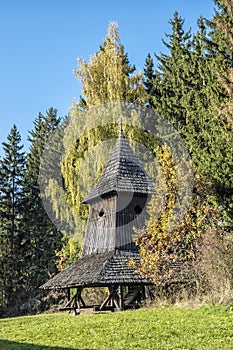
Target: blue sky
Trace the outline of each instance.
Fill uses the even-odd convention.
[[[27,151],[27,142],[28,130],[33,129],[33,123],[39,112],[45,113],[49,107],[57,108],[60,116],[66,115],[69,107],[73,101],[79,99],[81,88],[76,79],[73,71],[77,66],[76,57],[80,56],[88,60],[90,55],[96,52],[105,37],[109,21],[118,21],[120,35],[131,64],[135,64],[138,70],[142,69],[148,52],[153,53],[158,53],[165,50],[161,41],[170,30],[169,20],[176,10],[185,20],[185,29],[191,28],[195,31],[197,18],[201,15],[210,19],[213,13],[214,5],[213,0],[197,0],[193,1],[181,0],[149,0],[145,1],[131,0],[120,0],[116,1],[106,0],[14,0],[1,0],[0,5],[0,121],[0,143],[6,140],[7,135],[15,122],[20,132]]]

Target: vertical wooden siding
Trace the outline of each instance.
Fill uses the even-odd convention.
[[[150,197],[141,195],[126,193],[119,193],[105,199],[101,199],[97,202],[92,203],[86,230],[83,255],[101,253],[111,251],[116,249],[130,251],[138,251],[133,241],[133,237],[135,234],[134,228],[142,228],[147,217],[146,206]],[[137,212],[140,207],[143,212]]]

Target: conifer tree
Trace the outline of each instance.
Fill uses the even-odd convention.
[[[198,32],[194,35],[192,42],[192,50],[190,53],[190,59],[187,72],[187,84],[190,88],[186,90],[186,93],[182,100],[182,106],[185,112],[186,120],[182,134],[192,157],[193,163],[198,174],[212,182],[223,181],[221,182],[229,181],[231,150],[229,146],[229,139],[231,134],[230,129],[226,122],[218,117],[217,112],[217,108],[223,104],[225,99],[225,94],[213,70],[213,63],[214,57],[208,49],[206,43],[207,29],[204,21],[201,17],[198,21],[199,28]],[[225,144],[221,143],[224,138],[228,142]],[[225,169],[223,172],[222,165],[225,162]]]
[[[30,133],[29,139],[30,143],[30,149],[27,158],[26,167],[27,171],[25,177],[25,190],[27,201],[25,208],[25,230],[30,238],[30,244],[28,248],[27,261],[28,267],[27,286],[28,290],[37,290],[40,285],[52,274],[56,271],[57,252],[61,249],[61,241],[62,237],[60,233],[51,221],[46,212],[42,200],[39,185],[39,175],[42,158],[46,143],[58,126],[60,122],[60,118],[57,117],[57,109],[51,108],[46,112],[46,116],[40,113],[39,114],[34,123],[34,129]]]
[[[154,71],[154,63],[150,53],[149,53],[146,58],[145,62],[144,73],[144,81],[145,89],[147,93],[147,97],[148,99],[147,105],[150,107],[155,107],[154,105],[154,101],[153,97],[156,96],[156,91],[159,95],[159,91],[156,90],[154,85],[154,80],[159,80],[159,76],[157,79],[156,74],[158,75],[159,73]],[[156,97],[159,98],[159,96]]]
[[[226,122],[233,124],[233,67],[232,69],[233,63],[233,5],[231,0],[214,0],[214,2],[217,6],[215,13],[212,19],[206,22],[211,29],[211,31],[208,37],[208,47],[211,51],[214,58],[213,63],[213,67],[216,74],[220,82],[224,89],[227,96],[227,101],[222,108],[219,108],[219,114],[228,121]]]
[[[154,93],[153,103],[157,112],[167,119],[179,130],[181,125],[185,123],[185,118],[184,111],[182,107],[182,100],[184,97],[186,88],[185,84],[187,65],[189,61],[189,54],[191,43],[190,36],[191,38],[190,29],[186,33],[183,28],[184,20],[176,11],[173,17],[169,22],[171,25],[171,34],[166,34],[168,41],[163,40],[164,45],[168,50],[168,54],[161,53],[160,55],[155,54],[158,61],[158,70],[154,71],[153,84],[153,90],[157,93]],[[148,79],[147,75],[149,74],[145,70],[146,79]]]
[[[23,230],[23,209],[25,202],[25,198],[23,184],[23,180],[25,172],[25,155],[23,151],[23,145],[21,145],[21,137],[15,125],[14,125],[9,134],[6,141],[3,144],[4,155],[0,162],[0,248],[0,278],[5,298],[4,304],[5,307],[9,306],[19,298],[21,290],[24,284],[24,263],[25,245],[27,238]]]
[[[231,0],[215,0],[214,2],[217,6],[213,18],[207,22],[207,23],[211,30],[208,37],[207,37],[208,49],[212,54],[212,69],[220,84],[225,95],[224,102],[216,106],[216,115],[223,126],[223,132],[219,136],[219,140],[223,145],[221,150],[224,160],[219,164],[219,168],[216,172],[216,187],[219,198],[227,210],[227,214],[230,219],[229,227],[232,231],[233,223],[233,187],[232,189],[233,177],[232,171],[233,163],[232,147],[233,141],[233,5]]]
[[[159,277],[159,269],[166,267],[164,272],[169,274],[172,261],[181,258],[183,252],[179,250],[187,238],[192,242],[201,233],[211,230],[211,223],[215,223],[217,232],[219,221],[226,228],[227,222],[230,218],[229,211],[226,207],[226,201],[219,191],[219,184],[226,184],[229,191],[232,181],[232,173],[231,169],[232,163],[232,132],[226,122],[218,116],[217,109],[225,103],[225,93],[219,82],[216,71],[213,70],[213,62],[217,56],[206,44],[207,32],[205,22],[201,17],[198,21],[199,29],[191,40],[190,32],[184,33],[182,28],[183,21],[176,12],[171,22],[172,28],[172,34],[166,35],[170,38],[168,43],[164,42],[170,53],[156,56],[159,62],[159,70],[151,74],[154,87],[149,87],[152,92],[153,105],[157,112],[170,121],[180,133],[192,158],[196,179],[192,201],[186,215],[178,227],[170,233],[166,231],[173,209],[165,206],[164,211],[159,219],[153,217],[153,210],[151,214],[151,220],[147,223],[144,231],[138,241],[141,248],[142,262],[141,271],[150,275],[155,281]],[[212,188],[207,195],[205,202],[203,202],[204,193],[206,188]],[[186,252],[195,257],[195,250],[189,248]],[[167,194],[167,198],[173,194],[174,189],[171,188],[171,192]],[[145,72],[147,84],[148,78],[148,68]],[[170,254],[171,249],[179,254]],[[165,176],[172,169],[166,169]],[[200,197],[200,188],[203,193]]]
[[[219,118],[217,110],[226,103],[226,95],[218,80],[217,73],[212,69],[217,55],[206,45],[207,35],[207,29],[204,19],[200,18],[198,22],[199,29],[191,40],[189,31],[185,34],[182,28],[184,21],[175,13],[173,20],[171,20],[172,29],[172,34],[167,35],[170,39],[166,46],[169,50],[169,54],[163,54],[156,56],[159,62],[159,70],[154,72],[153,82],[154,88],[152,97],[155,110],[163,117],[167,118],[177,129],[180,133],[191,155],[194,166],[199,175],[204,177],[213,182],[226,182],[229,184],[231,180],[231,167],[232,151],[230,146],[232,138],[231,128],[223,119]],[[222,140],[226,141],[224,144]]]

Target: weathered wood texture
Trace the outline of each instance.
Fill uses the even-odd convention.
[[[102,253],[108,251],[112,251],[115,246],[115,233],[116,211],[116,196],[114,196],[103,200],[99,201],[93,204],[90,210],[89,216],[86,229],[84,245],[83,252],[83,256],[89,254]]]
[[[52,278],[41,287],[43,289],[61,289],[79,287],[88,287],[107,286],[111,289],[112,297],[108,299],[114,300],[121,309],[123,301],[117,301],[116,290],[112,289],[113,285],[118,286],[126,286],[150,284],[150,281],[138,273],[130,265],[131,260],[139,263],[139,253],[133,241],[134,227],[141,228],[143,225],[147,216],[146,210],[146,206],[151,196],[154,192],[154,183],[144,171],[124,136],[121,132],[108,161],[105,169],[98,183],[85,198],[84,203],[90,204],[90,212],[86,229],[83,256],[70,266]]]
[[[147,215],[146,206],[151,195],[142,195],[123,193],[118,194],[116,193],[109,197],[92,204],[86,229],[84,246],[83,251],[83,255],[93,254],[107,252],[117,249],[129,251],[138,251],[133,241],[133,235],[135,235],[134,227],[138,229],[143,226]]]
[[[146,173],[136,157],[127,140],[122,133],[121,133],[110,156],[105,168],[99,181],[92,189],[84,199],[83,203],[90,203],[94,200],[98,198],[104,198],[102,196],[112,192],[121,193],[142,194],[146,195],[155,193],[154,184],[153,180]]]
[[[81,287],[104,286],[108,286],[114,284],[120,285],[147,284],[151,284],[151,282],[143,276],[136,272],[134,268],[130,266],[130,261],[134,260],[138,265],[139,261],[139,254],[130,252],[112,251],[113,252],[91,255],[87,255],[79,259],[71,265],[50,279],[43,285],[39,288],[44,289],[60,289]]]
[[[115,240],[116,243],[115,248],[124,251],[131,251],[138,252],[138,248],[135,244],[133,238],[136,233],[134,229],[139,229],[143,227],[145,221],[148,216],[146,207],[151,197],[150,195],[144,195],[125,193],[120,193],[117,199],[116,225]]]

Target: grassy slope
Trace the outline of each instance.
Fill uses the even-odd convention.
[[[38,350],[107,349],[115,350],[134,349],[151,349],[155,350],[170,349],[209,349],[213,350],[220,349],[233,349],[233,311],[222,307],[204,307],[195,309],[170,308],[142,309],[135,311],[127,311],[118,313],[100,314],[82,314],[76,317],[68,314],[55,314],[5,319],[0,320],[0,350]]]

